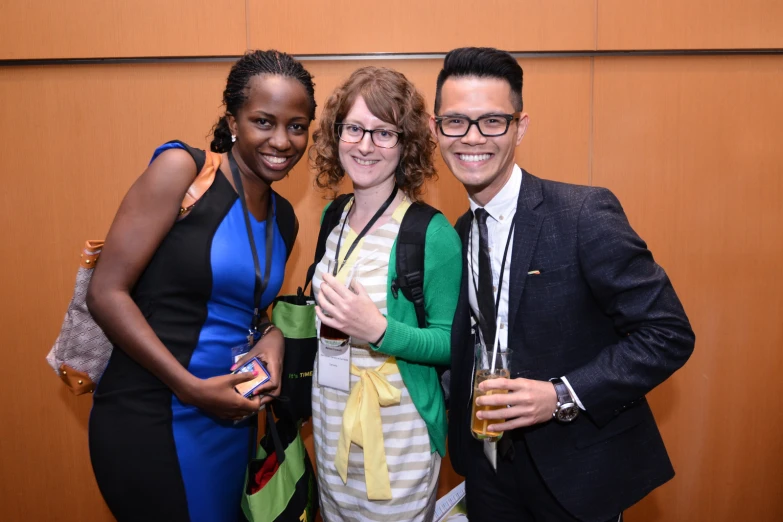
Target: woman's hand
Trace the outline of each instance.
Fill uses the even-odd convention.
[[[277,328],[271,328],[256,344],[251,351],[246,354],[231,368],[232,371],[244,364],[254,357],[258,357],[263,363],[270,375],[270,380],[253,392],[254,397],[262,392],[265,396],[260,399],[259,406],[270,402],[273,398],[266,395],[279,396],[282,379],[282,373],[284,354],[285,350],[284,343],[284,338],[281,331]]]
[[[251,380],[256,377],[251,373],[242,373],[240,374],[230,374],[204,379],[195,379],[181,392],[176,394],[183,403],[190,404],[215,417],[232,420],[240,420],[258,411],[260,407],[259,396],[248,399],[242,396],[234,389],[236,385]]]
[[[329,273],[324,273],[319,295],[318,304],[315,309],[317,315],[321,322],[344,333],[353,337],[371,342],[376,342],[387,329],[387,320],[380,312],[360,282],[355,279],[351,284],[351,289],[347,288]]]

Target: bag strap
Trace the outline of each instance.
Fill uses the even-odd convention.
[[[276,221],[286,247],[286,260],[290,257],[299,229],[299,223],[294,211],[293,207],[289,201],[273,191],[276,203]]]
[[[181,148],[190,154],[195,163],[198,174],[186,192],[180,207],[179,215],[180,219],[192,209],[197,201],[202,197],[211,186],[219,169],[222,158],[220,154],[210,151],[206,151],[192,147],[185,143],[179,140],[172,140],[160,146],[156,150],[150,163],[163,151],[174,148]]]
[[[326,249],[326,241],[330,233],[339,222],[345,207],[354,195],[351,193],[339,195],[327,208],[324,213],[318,237],[313,264],[308,269],[304,286],[302,288],[303,293],[311,281],[317,265],[324,256]]]
[[[427,327],[426,318],[423,286],[424,280],[424,258],[427,229],[433,217],[440,212],[433,207],[421,202],[417,202],[412,204],[403,217],[397,239],[396,254],[396,265],[397,277],[392,283],[392,293],[395,299],[398,295],[398,290],[402,291],[405,297],[414,304],[419,328]]]
[[[279,465],[285,460],[285,449],[280,438],[274,416],[270,408],[266,406],[266,431],[271,434],[274,448]],[[257,454],[256,448],[258,435],[258,417],[255,413],[252,418],[256,421],[252,423],[250,431],[248,455],[248,462],[256,458]]]
[[[210,151],[206,152],[205,161],[193,182],[187,190],[180,208],[180,216],[188,213],[207,191],[213,183],[217,172],[221,164],[221,155]]]
[[[285,460],[285,449],[280,438],[276,423],[271,408],[267,407],[266,410],[266,429],[271,434],[275,451],[277,455],[278,464],[282,464]]]

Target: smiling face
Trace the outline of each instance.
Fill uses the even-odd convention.
[[[228,114],[230,131],[237,137],[232,151],[240,169],[245,175],[254,176],[269,184],[283,178],[303,156],[308,144],[311,104],[306,91],[302,84],[295,79],[276,75],[256,75],[247,83],[247,99],[236,115]]]
[[[434,119],[430,119],[430,127],[438,142],[444,161],[454,175],[465,187],[469,195],[482,206],[487,204],[500,190],[510,178],[515,163],[514,152],[524,136],[529,117],[523,112],[518,121],[512,121],[505,135],[494,137],[484,137],[475,125],[471,125],[467,134],[458,138],[443,136]],[[515,110],[511,100],[510,86],[505,80],[493,78],[455,77],[446,80],[442,87],[438,117],[459,116],[475,119],[492,114],[514,114]]]
[[[393,184],[395,170],[400,161],[402,144],[398,143],[394,148],[382,148],[375,145],[372,141],[370,133],[365,133],[362,139],[357,143],[348,143],[340,140],[338,146],[339,160],[346,174],[350,177],[355,189],[366,189]],[[374,115],[368,108],[363,97],[358,96],[349,111],[340,123],[353,124],[364,129],[371,130],[382,129],[399,132],[399,128],[391,123],[385,122]]]

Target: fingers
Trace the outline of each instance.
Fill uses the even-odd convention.
[[[350,286],[353,292],[357,295],[361,297],[365,296],[369,297],[366,290],[358,279],[354,279]]]
[[[327,315],[324,311],[323,308],[317,305],[315,308],[316,314],[320,321],[328,326],[339,329],[341,329],[342,324],[338,321],[331,315]]]
[[[233,374],[229,374],[225,377],[231,387],[235,387],[239,384],[250,381],[254,379],[259,375],[257,371],[252,372],[244,372]]]
[[[334,301],[339,297],[326,285],[322,285],[318,298],[317,304],[325,314],[328,317],[332,317],[336,312],[336,307]]]
[[[351,292],[345,285],[341,283],[334,277],[327,273],[323,275],[323,280],[327,285],[325,290],[329,293],[326,295],[334,295],[338,296],[343,299],[350,297]],[[322,284],[322,291],[324,290]]]
[[[521,398],[512,393],[499,393],[497,392],[493,393],[490,389],[490,394],[481,396],[476,399],[478,406],[511,406],[526,402]]]
[[[529,426],[535,424],[528,419],[522,418],[517,418],[498,424],[490,424],[486,427],[488,431],[497,432],[503,432],[508,431],[522,427]]]
[[[262,393],[265,395],[256,395],[253,397],[259,400],[259,405],[265,405],[269,403],[279,396],[280,392],[280,386],[274,386],[276,387],[267,388],[263,387],[253,393],[258,394]]]
[[[315,307],[315,311],[318,318],[321,322],[326,323],[326,324],[331,326],[330,321],[331,317],[327,316],[324,312],[322,307],[320,305],[316,305]]]
[[[236,421],[243,421],[259,411],[260,407],[260,403],[258,396],[251,399],[240,397],[242,402],[230,413],[223,416],[223,418]]]
[[[232,372],[234,371],[238,368],[245,364],[255,356],[248,352],[240,358],[240,360],[235,363],[235,364],[231,366],[230,371]]]
[[[244,398],[244,400],[248,403],[249,403],[248,407],[250,408],[252,412],[256,412],[260,409],[261,403],[261,397],[255,396],[253,396],[249,398]]]
[[[488,427],[494,431],[504,431],[524,426],[528,426],[550,421],[557,402],[556,396],[552,397],[554,389],[549,381],[540,381],[517,378],[518,379],[495,379],[482,383],[480,387],[488,393],[475,399],[477,406],[489,406],[497,409],[478,411],[476,415],[480,419],[484,419],[502,422]],[[509,390],[505,393],[499,392],[492,393],[492,390]]]
[[[503,390],[516,391],[524,387],[524,383],[519,381],[525,381],[525,379],[518,378],[516,379],[497,378],[484,381],[478,386],[482,391],[497,390]]]

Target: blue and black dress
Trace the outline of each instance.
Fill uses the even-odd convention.
[[[250,424],[217,419],[192,406],[181,403],[161,381],[116,346],[95,394],[89,426],[89,441],[92,464],[99,488],[111,511],[119,521],[180,521],[231,522],[242,519],[240,504],[251,433]],[[212,185],[187,216],[172,227],[133,289],[132,297],[163,344],[194,375],[203,379],[228,374],[233,363],[231,348],[245,342],[254,307],[253,299],[255,272],[241,202],[223,173],[218,172]],[[295,218],[290,203],[274,192],[274,244],[272,260],[265,259],[266,224],[250,216],[262,274],[268,261],[272,263],[269,282],[261,300],[263,308],[269,305],[281,288],[287,256],[296,234]],[[176,142],[162,146],[157,152],[176,146],[188,150],[198,163],[205,153]]]

